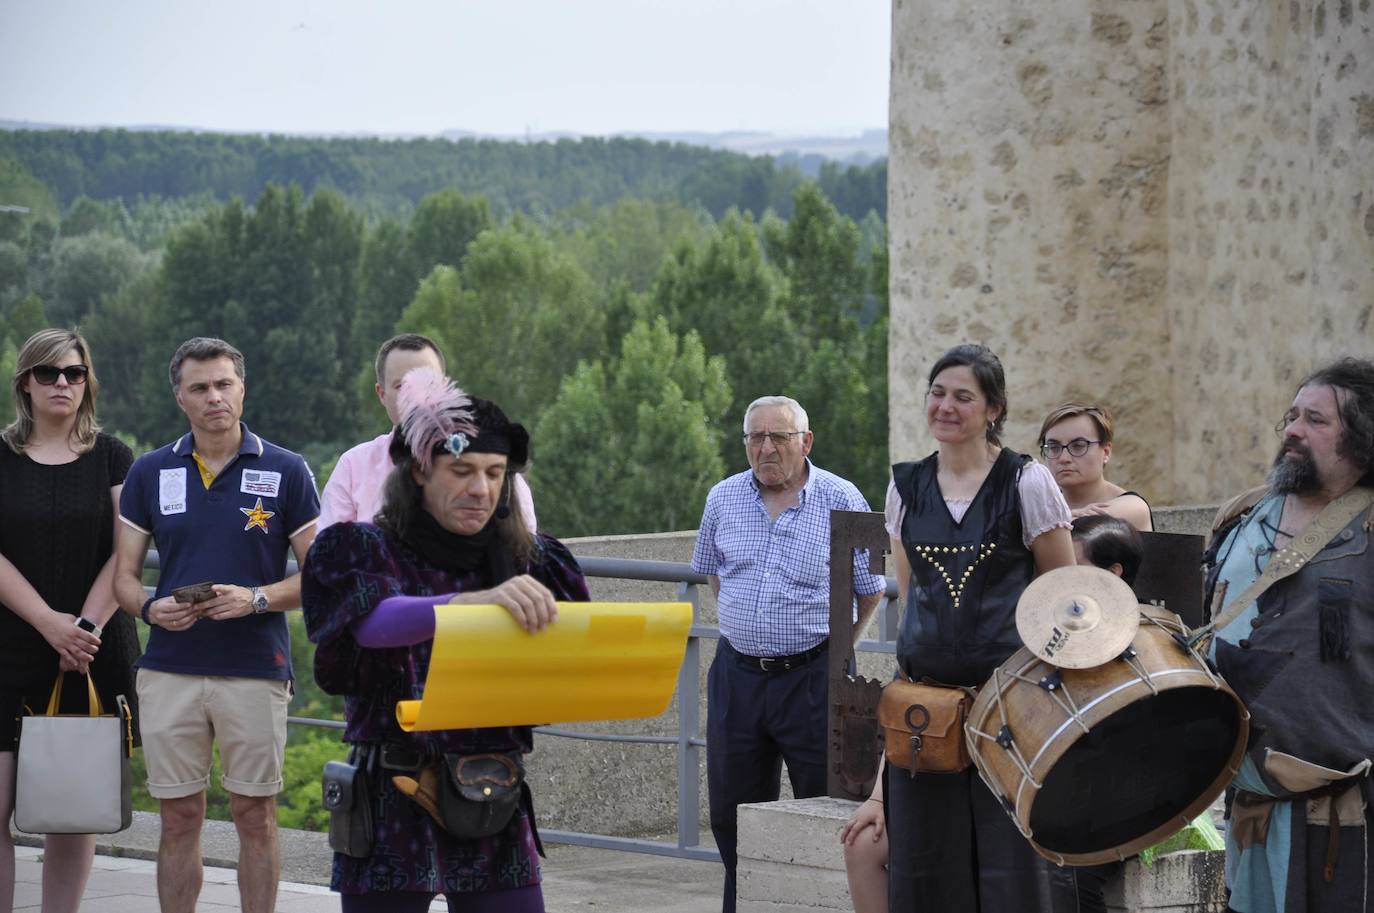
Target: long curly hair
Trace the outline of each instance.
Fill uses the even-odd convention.
[[[1343,427],[1338,453],[1361,470],[1360,485],[1374,486],[1374,360],[1345,357],[1312,372],[1299,385],[1299,389],[1309,386],[1331,386],[1335,391],[1339,413]]]
[[[398,398],[402,416],[388,448],[394,466],[383,487],[383,503],[375,520],[376,524],[404,540],[422,506],[422,487],[415,477],[429,478],[435,457],[448,452],[459,460],[464,452],[507,454],[508,460],[500,499],[491,523],[496,524],[502,547],[508,549],[519,566],[527,566],[534,556],[534,541],[520,510],[513,508],[513,473],[525,468],[529,454],[528,435],[523,426],[511,422],[494,403],[468,395],[445,376],[425,367],[410,371],[403,379]]]

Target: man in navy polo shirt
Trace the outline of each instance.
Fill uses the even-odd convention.
[[[152,626],[146,651],[139,662],[137,686],[150,794],[160,802],[161,836],[158,854],[158,891],[162,913],[192,913],[202,882],[200,839],[214,740],[218,741],[230,806],[240,843],[238,881],[244,913],[268,913],[273,909],[279,872],[275,796],[280,791],[292,673],[285,611],[300,607],[299,575],[286,576],[287,548],[302,562],[314,536],[320,506],[313,477],[302,457],[259,438],[240,422],[245,389],[243,354],[223,340],[199,337],[183,342],[171,360],[170,375],[176,401],[190,422],[192,431],[171,444],[140,457],[131,468],[121,495],[115,589],[120,606]],[[162,567],[155,596],[146,600],[140,577],[150,540],[156,543]]]
[[[708,678],[707,756],[711,826],[725,867],[723,911],[735,911],[736,805],[774,800],[780,796],[780,764],[785,759],[794,795],[800,799],[825,794],[827,725],[825,644],[829,634],[830,510],[869,511],[867,503],[853,483],[813,465],[808,458],[813,442],[806,412],[795,400],[780,395],[757,398],[746,410],[743,437],[750,469],[718,482],[708,496],[692,559],[693,569],[709,576],[718,601],[720,637]],[[851,565],[858,609],[853,629],[833,634],[856,636],[869,622],[885,588],[883,578],[869,573],[867,551],[856,551]]]

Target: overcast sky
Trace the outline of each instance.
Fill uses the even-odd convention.
[[[164,124],[216,129],[309,132],[434,133],[451,128],[501,134],[565,130],[595,134],[625,131],[760,130],[791,133],[886,126],[891,0],[278,0],[162,0],[0,0],[0,118],[87,126]]]

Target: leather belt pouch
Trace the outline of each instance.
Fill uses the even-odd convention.
[[[330,812],[329,845],[335,851],[354,858],[364,858],[370,855],[374,840],[374,818],[373,787],[369,769],[371,761],[375,761],[377,753],[356,747],[350,751],[348,761],[330,761],[324,766],[322,782],[323,805]]]
[[[444,828],[455,836],[469,839],[494,835],[504,829],[510,821],[521,800],[523,772],[516,760],[506,754],[493,753],[470,755],[446,754],[441,759],[439,798]]]
[[[970,690],[897,679],[884,686],[878,709],[878,719],[884,735],[885,755],[888,763],[911,773],[958,773],[970,767],[971,761],[964,734],[964,723],[973,701]]]

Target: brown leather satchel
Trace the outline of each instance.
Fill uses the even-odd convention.
[[[886,762],[912,773],[958,773],[972,766],[964,734],[964,723],[973,701],[972,690],[897,679],[885,686],[879,703],[878,718],[884,734]]]

